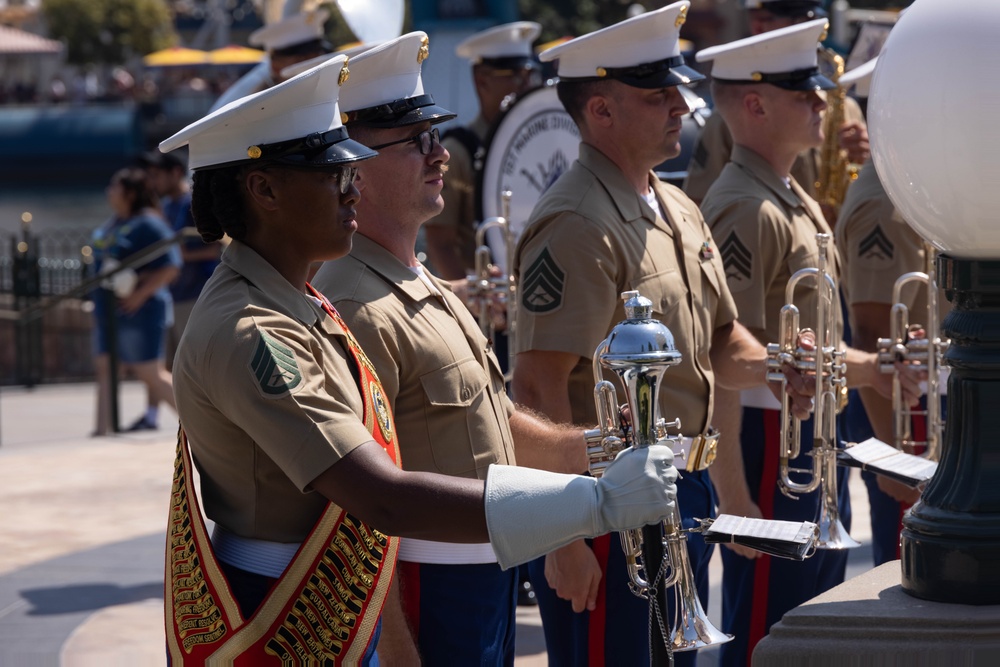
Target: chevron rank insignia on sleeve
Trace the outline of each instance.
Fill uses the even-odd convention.
[[[521,286],[522,304],[528,311],[538,313],[550,312],[558,308],[562,304],[565,274],[549,252],[548,248],[544,248],[538,257],[524,273]]]
[[[249,367],[258,384],[260,389],[265,397],[278,397],[289,393],[299,385],[302,378],[293,351],[263,331],[258,329],[259,340],[251,359]]]
[[[882,229],[881,225],[877,225],[874,230],[862,239],[859,244],[858,253],[858,257],[870,264],[885,264],[892,260],[894,253],[894,246],[892,242]]]
[[[740,240],[734,230],[719,247],[723,263],[725,274],[731,290],[749,285],[752,272],[752,254]]]

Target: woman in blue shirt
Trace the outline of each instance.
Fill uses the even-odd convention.
[[[172,302],[168,286],[179,274],[181,263],[179,251],[174,244],[167,251],[134,268],[134,283],[126,269],[112,281],[113,290],[101,289],[94,295],[95,311],[95,370],[98,382],[97,418],[94,435],[106,435],[110,429],[110,384],[109,309],[113,308],[118,358],[122,366],[145,384],[151,397],[175,407],[171,377],[164,364],[164,348],[166,332],[172,324]],[[98,271],[125,261],[133,254],[174,235],[161,216],[157,196],[152,188],[146,171],[136,168],[125,168],[114,174],[106,191],[108,203],[113,212],[112,218],[95,232],[93,241]]]

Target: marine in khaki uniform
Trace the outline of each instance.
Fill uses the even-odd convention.
[[[826,27],[825,18],[765,33],[697,53],[698,61],[712,61],[713,97],[735,141],[731,159],[702,202],[702,210],[720,247],[728,283],[744,323],[761,343],[779,342],[779,312],[785,301],[785,286],[795,271],[818,265],[817,233],[832,234],[818,205],[789,174],[798,153],[823,141],[821,115],[827,104],[818,93],[835,85],[818,70],[816,45]],[[723,629],[737,638],[720,649],[722,665],[748,665],[755,644],[786,611],[843,581],[846,550],[820,550],[804,563],[763,557],[754,560],[729,550],[723,552]],[[780,405],[771,395],[745,390],[740,397],[743,406],[741,440],[743,470],[735,467],[738,458],[720,459],[715,466],[729,469],[730,491],[747,504],[742,513],[780,520],[815,520],[818,516],[819,490],[790,499],[781,494],[776,483]],[[847,381],[851,386],[870,385],[888,396],[892,385],[879,372],[876,355],[847,349]],[[796,293],[801,326],[816,329],[817,291],[807,282]],[[812,421],[802,424],[802,455],[789,463],[794,468],[811,468]],[[850,518],[845,469],[838,470],[841,520],[849,528]],[[835,247],[830,249],[827,267],[834,280],[839,280],[840,260]],[[843,335],[839,304],[834,303],[835,322],[835,341]],[[736,402],[733,394],[720,391],[720,401],[728,406]],[[909,378],[908,391],[916,390],[916,378]],[[726,430],[736,431],[735,418]],[[738,408],[725,414],[740,415]]]
[[[364,193],[357,207],[359,229],[348,257],[322,265],[312,283],[336,305],[370,358],[385,388],[385,397],[396,419],[403,469],[484,480],[491,464],[515,464],[515,444],[520,458],[534,467],[573,472],[586,468],[586,446],[580,429],[556,427],[515,409],[506,394],[503,374],[486,338],[461,300],[452,292],[448,283],[430,274],[415,257],[415,242],[421,224],[442,209],[441,181],[448,155],[437,139],[435,125],[455,117],[422,92],[421,63],[429,48],[426,34],[417,31],[350,59],[352,77],[342,88],[340,99],[350,132],[381,152],[358,175]],[[402,652],[381,656],[396,665],[413,663],[413,642],[427,664],[508,664],[513,661],[518,578],[516,570],[502,570],[489,543],[458,545],[405,537],[400,544],[400,582],[409,628],[392,626],[387,614],[383,642],[399,645]]]
[[[625,316],[620,292],[635,289],[652,301],[655,316],[670,328],[683,361],[669,370],[661,385],[663,417],[681,419],[681,435],[691,438],[709,433],[713,418],[713,395],[716,381],[746,388],[763,383],[765,351],[738,322],[718,251],[697,207],[678,189],[657,180],[651,168],[678,153],[681,118],[689,110],[676,85],[701,78],[683,62],[677,39],[690,3],[679,2],[570,41],[540,54],[542,61],[558,59],[558,94],[582,133],[579,158],[541,197],[519,242],[515,262],[519,293],[517,353],[513,382],[515,400],[558,420],[589,424],[595,419],[593,356],[598,345]],[[630,593],[624,556],[616,537],[606,535],[590,544],[579,542],[529,565],[540,602],[550,664],[649,664],[648,602]],[[679,484],[678,502],[685,526],[693,527],[695,517],[711,517],[715,499],[708,472],[685,472]],[[712,551],[694,534],[686,542],[701,602],[707,604],[707,567]],[[694,664],[694,652],[675,654],[676,664]]]
[[[706,121],[695,147],[682,190],[697,203],[701,202],[729,159],[733,145],[732,136],[720,115],[715,113]],[[751,36],[827,16],[820,0],[745,0]],[[838,138],[842,148],[848,151],[849,160],[860,165],[869,157],[867,126],[860,107],[854,99],[848,98],[844,108],[844,123]],[[820,151],[813,146],[799,155],[789,172],[811,197],[815,198],[820,169]]]
[[[446,206],[442,212],[427,222],[425,229],[428,259],[436,274],[448,280],[465,279],[475,266],[475,234],[478,223],[479,197],[477,182],[479,168],[474,163],[483,161],[490,128],[500,115],[501,104],[508,95],[519,95],[540,84],[540,70],[531,45],[541,32],[541,25],[528,20],[496,26],[474,34],[457,45],[456,55],[472,63],[472,75],[480,110],[478,115],[469,125],[451,129],[444,135],[443,142],[451,157],[442,195]]]
[[[174,385],[181,425],[168,522],[165,617],[169,655],[173,664],[254,662],[370,664],[374,661],[381,614],[395,567],[399,535],[457,542],[490,542],[502,567],[513,566],[582,536],[641,526],[666,517],[675,492],[672,450],[656,445],[619,456],[601,480],[492,464],[484,481],[400,470],[396,427],[374,368],[334,308],[306,283],[312,263],[347,254],[355,228],[357,162],[374,156],[374,151],[350,139],[339,118],[338,87],[350,76],[343,56],[198,120],[161,144],[163,152],[189,145],[194,178],[193,211],[199,231],[208,243],[228,234],[233,240],[195,307],[195,314],[176,352]],[[209,537],[201,507],[217,527]]]

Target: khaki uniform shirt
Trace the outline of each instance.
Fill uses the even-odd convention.
[[[485,337],[461,300],[451,292],[448,284],[424,272],[441,293],[436,296],[420,278],[383,247],[362,235],[356,235],[350,256],[323,264],[312,283],[334,303],[378,372],[395,419],[403,469],[485,479],[490,463],[515,465],[509,420],[515,409],[506,394],[503,375]]]
[[[471,269],[475,264],[475,235],[479,220],[477,220],[477,175],[473,166],[473,156],[469,154],[464,145],[455,136],[444,138],[442,144],[449,151],[448,172],[445,176],[442,194],[445,205],[442,213],[426,222],[427,226],[441,226],[458,228],[459,256],[466,258],[467,267]],[[468,127],[484,144],[489,130],[487,123],[482,116],[478,116]]]
[[[720,113],[713,113],[706,122],[695,146],[683,186],[684,192],[694,200],[703,201],[710,187],[718,177],[729,159],[733,146],[733,139]],[[812,199],[816,197],[816,184],[819,178],[821,152],[819,147],[807,149],[799,155],[789,172]],[[855,99],[848,97],[844,106],[845,122],[859,122],[864,124],[863,113]]]
[[[790,278],[799,269],[818,266],[817,233],[832,234],[817,203],[793,179],[789,188],[763,158],[747,148],[735,146],[731,159],[709,191],[701,207],[706,220],[719,244],[727,281],[740,313],[740,320],[763,344],[779,342],[779,312],[786,302],[785,289]],[[811,277],[801,281],[795,303],[800,310],[800,328],[816,326],[816,287]],[[832,242],[828,247],[827,271],[839,282],[839,258]],[[842,335],[842,318],[839,297],[832,305],[836,318],[835,340],[840,342]]]
[[[837,223],[836,237],[844,262],[844,281],[842,286],[847,306],[863,303],[893,304],[893,288],[896,280],[906,272],[926,271],[923,239],[909,226],[891,202],[880,181],[873,163],[869,161],[862,169],[857,180],[849,186]],[[923,287],[912,286],[902,291],[902,301],[909,309],[911,323],[926,323],[927,293]],[[938,296],[941,319],[951,307],[941,291]],[[887,329],[882,335],[890,335]]]
[[[516,346],[518,352],[532,350],[567,352],[581,356],[570,377],[569,391],[574,423],[591,424],[596,420],[592,359],[597,346],[625,316],[621,292],[635,289],[653,302],[654,315],[670,328],[683,361],[667,371],[662,387],[661,415],[669,420],[680,416],[684,435],[699,435],[710,425],[714,380],[709,354],[713,332],[737,318],[736,308],[726,286],[722,264],[711,235],[697,207],[678,189],[659,181],[651,172],[650,181],[667,219],[659,217],[629,183],[618,167],[594,147],[582,142],[578,159],[540,199],[519,242],[515,262],[519,294]],[[615,380],[620,400],[624,400],[619,380]]]
[[[232,241],[196,303],[177,352],[172,379],[181,423],[189,438],[193,456],[200,472],[203,504],[208,517],[229,531],[244,537],[285,543],[303,541],[328,503],[326,498],[308,488],[313,480],[360,444],[373,440],[362,420],[362,402],[344,330],[317,304],[285,280],[273,267],[242,242]]]

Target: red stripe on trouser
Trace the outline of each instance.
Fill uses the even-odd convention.
[[[763,466],[760,486],[758,490],[758,505],[764,519],[774,519],[774,494],[776,489],[778,472],[778,445],[780,441],[780,412],[775,410],[762,410],[764,436],[763,445]],[[762,555],[756,559],[754,568],[753,595],[747,647],[746,664],[750,665],[753,651],[756,645],[767,633],[767,617],[769,592],[770,556]]]
[[[911,418],[911,432],[912,440],[919,442],[926,442],[927,438],[927,421],[925,415],[913,415]],[[905,513],[911,506],[909,504],[899,503],[899,514],[897,522],[897,534],[901,533],[902,527],[902,519]],[[926,447],[922,445],[916,447],[912,453],[919,455],[925,453]],[[897,539],[895,547],[895,555],[896,559],[901,558],[900,545],[900,541]]]
[[[594,667],[602,667],[605,662],[605,643],[607,604],[606,592],[607,572],[611,539],[619,539],[617,535],[606,534],[595,538],[592,543],[592,549],[599,565],[602,575],[597,596],[595,609],[589,613],[588,628],[588,664]]]
[[[400,588],[400,601],[403,613],[407,620],[414,637],[419,637],[420,625],[420,563],[404,561],[397,561],[397,584]]]

